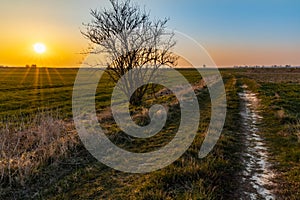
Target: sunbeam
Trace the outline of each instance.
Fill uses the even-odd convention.
[[[52,82],[49,72],[48,68],[45,68],[45,70],[47,77],[49,85],[52,86]]]
[[[32,68],[27,68],[27,69],[20,83],[20,85],[22,85],[26,79],[31,69]]]
[[[44,86],[43,88],[45,80],[44,79],[44,75],[43,77],[45,69],[46,68],[40,68],[39,71],[39,76],[38,74],[39,82],[39,86],[40,100],[44,100]]]
[[[57,74],[60,79],[63,83],[64,85],[65,83],[65,82],[63,78],[59,72],[56,68],[53,68],[55,73]]]
[[[39,68],[35,68],[34,71],[35,69],[34,85],[33,85],[35,89],[34,88],[35,94],[35,96],[38,97],[38,91],[39,87],[38,89],[39,79]]]

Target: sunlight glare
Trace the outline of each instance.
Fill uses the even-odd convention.
[[[43,54],[46,50],[46,46],[42,43],[35,43],[33,46],[35,52],[39,54]]]

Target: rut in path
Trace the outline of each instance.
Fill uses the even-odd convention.
[[[241,181],[240,185],[239,192],[240,199],[268,199],[266,200],[276,199],[274,194],[272,192],[272,187],[274,187],[274,183],[272,181],[273,176],[274,178],[274,173],[271,169],[271,165],[268,161],[268,150],[265,145],[264,140],[258,133],[258,128],[257,124],[261,121],[262,117],[258,113],[257,108],[259,101],[255,94],[248,90],[246,84],[243,87],[243,92],[238,94],[241,100],[241,111],[240,111],[242,127],[242,132],[244,140],[245,149],[242,154],[242,161],[245,168],[239,178]]]

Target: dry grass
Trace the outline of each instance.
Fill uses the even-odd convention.
[[[293,123],[286,125],[289,127],[287,128],[289,133],[294,135],[297,136],[298,142],[299,144],[300,142],[300,119],[299,119],[294,123]]]
[[[300,83],[300,71],[299,67],[298,69],[293,68],[291,69],[280,69],[268,68],[270,69],[264,68],[266,69],[249,69],[245,71],[242,72],[244,76],[248,77],[257,81],[261,83],[267,83],[265,82],[272,83]]]
[[[285,113],[284,109],[281,108],[281,109],[276,112],[275,115],[276,118],[281,120],[286,116]]]
[[[0,129],[0,185],[3,187],[24,186],[29,179],[33,177],[38,168],[42,166],[56,161],[65,156],[78,144],[78,140],[71,123],[67,123],[57,118],[50,114],[40,113],[30,122],[30,125],[23,123],[16,124],[16,122],[5,121]]]

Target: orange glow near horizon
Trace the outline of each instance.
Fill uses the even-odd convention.
[[[0,48],[0,66],[22,66],[35,64],[39,67],[78,67],[81,61],[84,57],[79,53],[83,52],[88,42],[80,34],[76,36],[77,39],[73,38],[74,36],[67,40],[66,32],[58,38],[44,33],[43,37],[34,35],[27,38],[28,34],[24,34],[24,38],[20,38],[13,34],[9,35],[6,34]],[[278,48],[280,47],[269,46],[264,48],[252,47],[232,47],[216,45],[206,46],[206,49],[218,67],[226,66],[243,65],[283,65],[287,64],[294,65],[299,65],[298,58],[300,51],[299,49],[293,49],[286,47]],[[33,51],[33,45],[38,41],[43,41],[47,49],[44,53],[40,54]],[[190,52],[193,56],[197,57],[197,52]],[[179,62],[179,66],[187,64]],[[187,46],[186,52],[189,51]]]
[[[33,31],[29,28],[24,30],[21,34],[16,30],[13,32],[4,31],[1,39],[0,54],[0,66],[22,66],[35,64],[39,67],[78,67],[84,57],[81,53],[88,47],[88,42],[81,34],[78,30],[71,32],[67,30],[60,30],[54,29],[50,32],[47,27],[42,31]],[[252,65],[274,65],[272,64],[283,65],[287,64],[294,65],[299,65],[299,58],[300,50],[287,47],[283,47],[272,45],[264,47],[234,46],[223,46],[219,44],[214,44],[205,47],[217,66]],[[42,54],[38,54],[33,51],[32,45],[38,41],[43,41],[47,48],[47,51]],[[197,52],[190,52],[193,56],[197,57]],[[188,46],[185,51],[189,52]],[[187,63],[183,63],[184,66]]]
[[[1,44],[2,47],[5,46],[6,48],[0,48],[0,61],[1,61],[0,65],[7,66],[22,66],[36,64],[37,66],[54,67],[72,66],[77,65],[82,58],[82,55],[80,55],[80,51],[82,51],[79,46],[76,50],[76,47],[72,49],[69,47],[64,47],[64,45],[60,46],[59,44],[45,45],[45,51],[43,46],[35,44],[34,48],[31,41],[28,42],[21,42],[17,44],[13,42],[9,44]]]
[[[267,66],[276,65],[287,65],[299,66],[299,61],[298,56],[300,53],[299,49],[294,49],[283,47],[274,47],[270,46],[268,47],[260,47],[262,48],[250,47],[246,48],[246,47],[235,48],[223,47],[213,47],[207,50],[211,56],[214,60],[217,66],[224,66],[245,65],[263,65]]]
[[[31,22],[30,26],[26,27],[11,27],[11,25],[6,29],[2,30],[0,42],[1,42],[0,49],[0,66],[16,66],[20,67],[35,64],[39,67],[53,67],[76,66],[82,58],[81,52],[88,46],[87,41],[81,35],[80,31],[76,30],[75,29],[72,35],[72,30],[64,29],[60,30],[60,28],[48,26],[42,29],[38,29],[34,22]],[[38,54],[34,49],[33,45],[38,42],[42,43],[46,46],[46,50],[44,53]],[[22,28],[22,31],[18,30]]]

